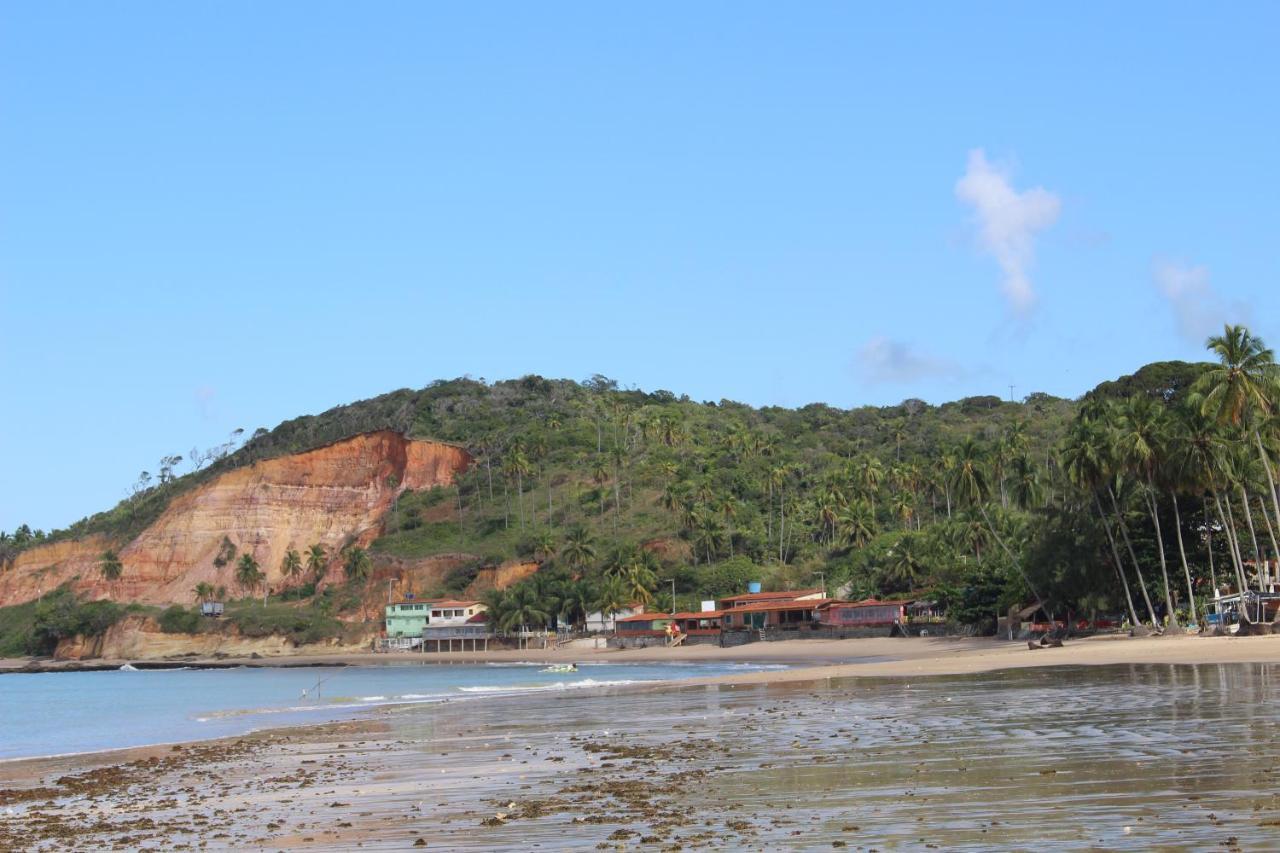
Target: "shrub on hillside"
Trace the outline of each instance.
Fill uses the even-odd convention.
[[[158,624],[163,632],[168,633],[194,634],[199,631],[201,617],[198,611],[194,609],[189,610],[181,605],[175,604],[164,610],[158,619]]]

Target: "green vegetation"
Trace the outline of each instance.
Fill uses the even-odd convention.
[[[242,601],[227,605],[226,619],[235,626],[242,637],[284,636],[296,644],[316,643],[343,636],[348,626],[324,611],[322,603],[307,607],[273,603],[263,604],[255,602]]]
[[[319,582],[335,559],[348,582],[342,589],[325,588],[310,606],[322,615],[353,611],[380,560],[448,553],[474,556],[436,591],[457,594],[481,566],[515,558],[539,560],[544,570],[491,601],[497,619],[514,624],[575,621],[583,610],[633,603],[686,609],[759,580],[776,589],[825,584],[831,592],[852,596],[930,592],[966,621],[989,624],[1001,610],[1039,600],[1051,613],[1125,613],[1130,621],[1195,620],[1216,584],[1257,585],[1256,564],[1279,553],[1280,505],[1274,488],[1279,436],[1275,359],[1247,330],[1233,326],[1209,343],[1214,363],[1161,362],[1097,387],[1077,402],[1037,393],[1015,403],[984,395],[934,407],[916,399],[885,408],[753,408],[733,401],[697,402],[666,391],[638,392],[599,376],[582,383],[533,377],[491,384],[465,379],[438,382],[418,391],[403,390],[261,431],[184,476],[173,476],[174,456],[166,473],[119,507],[71,528],[122,535],[140,518],[215,471],[383,428],[464,445],[476,461],[454,485],[400,496],[369,552],[350,546],[329,554],[318,546],[284,556],[287,576]],[[236,582],[247,595],[262,587],[260,568],[247,553],[236,562]],[[38,538],[27,528],[0,540],[9,557]],[[219,554],[225,565],[236,560],[232,547]],[[280,605],[259,604],[262,620]]]
[[[136,605],[124,606],[108,601],[81,601],[67,586],[63,586],[35,601],[0,609],[0,657],[52,654],[59,641],[79,635],[88,638],[100,636],[123,617],[133,612],[145,612],[145,608]]]

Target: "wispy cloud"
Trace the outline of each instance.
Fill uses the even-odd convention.
[[[996,259],[1004,275],[1002,289],[1013,311],[1024,317],[1034,306],[1037,297],[1028,274],[1034,261],[1036,234],[1052,225],[1059,215],[1061,204],[1058,196],[1038,186],[1020,192],[1013,187],[1008,172],[988,162],[983,148],[969,151],[966,173],[956,182],[955,193],[959,199],[974,209],[980,247]]]
[[[955,363],[919,352],[909,344],[879,335],[867,342],[857,353],[855,364],[857,370],[867,382],[874,384],[905,384],[927,379],[959,376],[961,371]]]
[[[1208,336],[1221,331],[1222,326],[1231,319],[1239,321],[1247,318],[1248,306],[1241,303],[1230,304],[1212,287],[1210,272],[1205,265],[1193,266],[1166,260],[1157,260],[1152,271],[1157,291],[1172,309],[1179,335],[1190,343],[1202,345]]]

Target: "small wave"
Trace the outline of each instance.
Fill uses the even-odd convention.
[[[135,672],[139,671],[138,668],[128,663],[120,666],[118,671],[127,672]]]
[[[455,689],[462,692],[476,694],[497,694],[539,692],[597,687],[622,686],[640,683],[640,680],[608,680],[598,681],[594,679],[584,679],[576,681],[562,681],[549,684],[535,685],[479,686],[462,686]]]
[[[358,697],[358,701],[367,702],[373,702],[386,701],[387,697],[379,695],[377,696],[370,696]]]

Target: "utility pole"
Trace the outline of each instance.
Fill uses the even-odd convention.
[[[671,592],[672,596],[671,611],[673,617],[677,611],[676,602],[675,577],[671,578]]]
[[[821,580],[823,596],[825,599],[826,595],[825,572],[821,571],[816,571],[815,573]]]
[[[1015,402],[1014,397],[1014,390],[1016,386],[1013,384],[1009,384],[1010,398],[1010,402]]]

